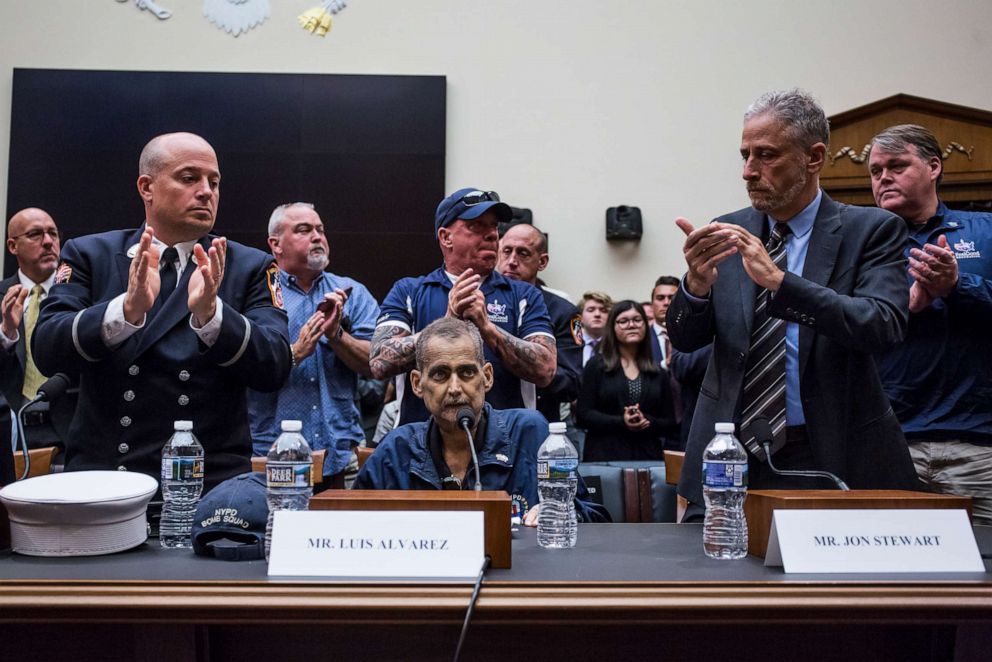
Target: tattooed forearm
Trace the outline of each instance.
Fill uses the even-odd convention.
[[[491,345],[508,369],[515,375],[540,387],[547,386],[552,380],[556,371],[557,352],[554,338],[546,336],[533,336],[526,340],[516,337],[496,326],[498,333],[493,337]]]
[[[383,379],[406,372],[414,367],[415,355],[415,336],[410,335],[409,331],[398,326],[391,325],[376,328],[372,337],[369,361],[372,376],[377,379]]]

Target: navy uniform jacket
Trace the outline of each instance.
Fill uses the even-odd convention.
[[[538,412],[522,409],[497,410],[487,403],[485,407],[487,423],[484,448],[478,453],[480,476],[483,490],[505,491],[512,497],[514,513],[523,514],[539,502],[536,473],[537,451],[548,435],[548,424]],[[442,489],[442,482],[428,448],[428,427],[432,420],[403,425],[390,432],[378,445],[356,478],[353,489],[423,490]],[[610,517],[604,507],[583,500],[586,494],[584,485],[580,477],[576,505],[579,522],[610,522]],[[474,471],[470,468],[466,475],[466,487],[474,486]]]
[[[66,470],[130,469],[159,478],[162,446],[172,433],[174,420],[192,420],[194,433],[205,448],[206,489],[230,477],[250,470],[251,445],[246,404],[246,387],[269,392],[283,386],[291,367],[286,313],[274,305],[279,291],[272,284],[275,271],[271,256],[229,240],[224,274],[218,295],[223,303],[223,317],[218,341],[208,349],[191,329],[186,290],[193,269],[192,256],[174,291],[159,310],[149,311],[144,327],[113,350],[101,338],[102,320],[109,301],[126,291],[130,259],[126,251],[140,240],[141,229],[105,232],[68,241],[63,247],[59,277],[43,305],[32,340],[35,359],[44,375],[64,371],[80,373],[79,403],[68,435]],[[210,234],[198,242],[206,249],[214,236]]]
[[[813,227],[802,275],[788,272],[769,306],[770,315],[799,324],[799,364],[801,397],[815,469],[832,471],[854,489],[919,489],[919,484],[900,425],[882,389],[871,353],[895,347],[905,336],[908,314],[908,287],[905,274],[906,227],[901,218],[882,210],[838,204],[824,194]],[[715,422],[739,422],[741,394],[752,326],[757,287],[744,271],[741,255],[733,255],[721,264],[708,301],[698,309],[680,287],[667,314],[667,329],[674,348],[688,353],[713,342],[713,353],[701,387],[691,428],[678,491],[692,503],[702,504],[701,467],[703,450],[713,435]],[[766,222],[764,213],[748,208],[717,219],[740,226],[759,237]],[[749,467],[752,479],[762,470],[751,457]]]
[[[579,312],[574,304],[559,296],[542,288],[541,292],[549,312],[556,340],[557,354],[557,362],[556,371],[552,381],[547,387],[537,388],[537,410],[542,413],[549,422],[561,421],[560,404],[577,400],[581,386],[583,345],[581,336]]]

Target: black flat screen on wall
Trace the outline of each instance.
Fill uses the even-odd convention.
[[[13,79],[7,218],[22,207],[37,206],[50,212],[66,238],[112,229],[137,227],[145,217],[135,186],[139,150],[156,134],[187,130],[204,136],[216,149],[222,175],[220,207],[215,231],[237,241],[266,250],[266,225],[273,207],[287,201],[314,202],[327,227],[331,250],[330,270],[365,282],[380,301],[397,277],[426,273],[441,262],[433,235],[433,210],[444,195],[446,79],[442,76],[401,76],[143,72],[15,69]],[[6,276],[17,268],[13,256],[5,256]]]

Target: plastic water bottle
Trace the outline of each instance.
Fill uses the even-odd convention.
[[[175,421],[173,434],[162,449],[161,488],[164,503],[160,522],[159,539],[162,548],[191,548],[191,529],[197,504],[203,489],[204,471],[204,449],[192,432],[192,421]]]
[[[574,548],[577,538],[577,521],[574,503],[577,487],[578,453],[565,434],[566,423],[556,422],[549,425],[550,434],[539,448],[537,458],[537,471],[540,508],[538,519],[537,538],[540,546],[546,548]]]
[[[747,556],[748,536],[744,507],[747,491],[747,455],[745,449],[735,436],[733,423],[716,423],[714,436],[705,449],[703,455],[703,491],[706,509],[703,532],[704,551],[707,556],[718,559],[739,559]]]
[[[300,432],[303,423],[298,420],[284,420],[281,424],[282,432],[272,445],[267,455],[266,471],[268,516],[266,528],[265,547],[265,556],[268,561],[271,544],[274,512],[278,510],[307,510],[312,492],[312,458],[310,446]]]

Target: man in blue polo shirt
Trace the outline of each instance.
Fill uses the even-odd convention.
[[[442,317],[454,317],[471,322],[479,331],[485,344],[486,360],[493,364],[494,385],[485,398],[497,409],[536,407],[536,387],[548,386],[554,376],[556,368],[556,344],[548,311],[540,291],[531,284],[506,278],[495,270],[498,253],[498,223],[511,220],[511,210],[495,193],[464,187],[442,201],[436,211],[434,229],[444,260],[442,267],[425,276],[402,279],[395,284],[383,302],[371,347],[370,363],[373,376],[379,380],[396,375],[406,375],[397,388],[401,404],[397,425],[428,419],[429,414],[423,403],[411,390],[407,373],[413,368],[417,333],[433,321]]]
[[[884,388],[903,427],[918,474],[924,482],[941,492],[973,497],[973,516],[975,523],[992,524],[992,342],[988,341],[992,312],[992,213],[952,211],[938,198],[937,188],[943,174],[940,144],[929,130],[919,125],[895,125],[872,138],[869,167],[873,192],[877,205],[904,218],[909,230],[906,252],[909,262],[910,296],[909,328],[905,342],[876,358]]]
[[[350,278],[324,271],[329,262],[329,245],[320,216],[309,203],[292,203],[278,206],[271,216],[268,229],[270,248],[276,260],[284,305],[288,315],[293,365],[288,383],[279,391],[268,393],[249,391],[249,409],[254,453],[264,455],[280,432],[280,420],[297,419],[303,422],[302,432],[313,449],[326,449],[323,487],[344,488],[344,474],[353,450],[365,437],[356,398],[358,374],[369,376],[368,360],[370,340],[379,311],[376,300],[362,284]]]

